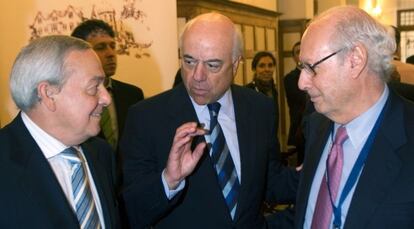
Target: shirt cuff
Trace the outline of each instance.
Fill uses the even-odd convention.
[[[176,189],[172,190],[170,190],[166,181],[164,175],[165,170],[162,171],[161,177],[164,188],[165,193],[168,199],[170,200],[179,192],[185,187],[185,179],[179,183],[179,184]]]

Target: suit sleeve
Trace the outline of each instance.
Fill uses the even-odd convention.
[[[129,110],[123,136],[121,142],[121,151],[124,155],[124,187],[122,195],[131,228],[141,228],[149,226],[155,222],[166,212],[177,197],[177,196],[170,202],[165,194],[161,178],[162,169],[166,165],[161,165],[162,163],[154,152],[154,136],[157,128],[151,125],[153,122],[147,113],[141,111],[146,109],[140,106],[136,106]]]
[[[298,184],[299,177],[299,173],[295,169],[285,166],[281,163],[280,146],[279,141],[277,137],[277,131],[278,127],[277,122],[278,118],[278,113],[276,113],[274,109],[270,109],[269,115],[266,119],[271,123],[276,123],[276,124],[269,125],[269,134],[268,151],[267,149],[268,157],[268,165],[266,195],[266,201],[274,203],[294,203],[296,198],[296,192]]]

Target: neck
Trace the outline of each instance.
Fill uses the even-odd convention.
[[[350,122],[364,113],[372,107],[376,103],[377,103],[384,91],[385,87],[385,83],[379,80],[374,82],[371,80],[368,85],[371,85],[367,87],[360,87],[354,90],[355,96],[349,99],[349,103],[343,107],[339,113],[332,112],[332,114],[327,114],[327,117],[336,123],[344,125]]]

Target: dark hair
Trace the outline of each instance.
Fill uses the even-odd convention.
[[[414,55],[412,55],[406,58],[406,63],[410,64],[414,64]]]
[[[272,60],[274,65],[276,65],[276,60],[274,56],[269,52],[265,51],[261,51],[257,53],[256,54],[253,59],[252,62],[251,69],[254,70],[255,70],[260,59],[264,57],[270,57]]]
[[[300,41],[296,42],[293,46],[291,52],[293,57],[295,54],[294,52],[295,48],[295,47],[300,46],[301,42]]]
[[[395,42],[396,40],[397,47],[400,43],[401,38],[401,34],[400,30],[396,27],[395,26],[391,26],[394,30]]]
[[[71,36],[79,38],[83,40],[86,40],[89,35],[93,33],[99,32],[103,32],[107,34],[114,39],[115,35],[114,31],[112,28],[109,24],[101,20],[95,19],[90,19],[85,21],[84,21],[77,26],[73,31],[71,35]]]

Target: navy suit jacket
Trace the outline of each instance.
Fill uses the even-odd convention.
[[[125,153],[124,176],[125,188],[123,196],[131,226],[135,228],[142,228],[153,224],[155,228],[261,228],[265,227],[264,219],[260,211],[265,195],[270,199],[284,199],[295,200],[295,182],[291,182],[296,174],[289,170],[283,168],[279,160],[279,145],[276,135],[274,106],[270,99],[252,90],[238,86],[232,86],[232,90],[241,163],[241,185],[238,205],[234,221],[232,221],[216,178],[216,174],[207,150],[204,154],[192,174],[187,177],[185,188],[170,201],[166,197],[161,179],[161,174],[166,165],[176,128],[187,122],[198,122],[196,113],[184,86],[182,83],[176,87],[159,95],[145,100],[132,107],[129,111],[124,136],[121,142],[121,151]],[[204,136],[194,140],[193,148],[199,141],[204,141]]]
[[[67,228],[79,228],[79,224],[77,218],[58,181],[50,165],[33,138],[25,126],[19,114],[11,123],[0,130],[0,179],[2,183],[0,190],[0,228],[40,228],[44,229]],[[97,138],[92,138],[81,145],[96,186],[102,207],[106,228],[118,228],[119,224],[119,218],[117,208],[117,203],[115,198],[113,178],[113,164],[110,146],[103,141]]]
[[[133,85],[129,84],[113,79],[111,79],[112,87],[113,102],[115,106],[118,127],[119,139],[121,139],[125,124],[126,116],[129,108],[136,103],[144,99],[143,91],[139,88]],[[115,152],[116,176],[116,188],[118,194],[122,184],[122,153],[119,152],[119,142]],[[98,136],[104,139],[106,139],[102,131],[101,131]]]
[[[119,131],[119,135],[121,138],[125,124],[126,117],[129,107],[140,101],[144,99],[143,91],[139,87],[116,80],[112,78],[112,87],[113,101],[115,104],[115,106]],[[104,134],[99,134],[102,136]]]
[[[387,228],[410,229],[414,227],[414,105],[408,101],[401,98],[391,91],[385,107],[383,119],[357,184],[344,225],[343,229],[378,229]],[[314,175],[333,123],[321,114],[313,113],[309,122],[309,134],[307,138],[305,160],[303,165],[302,176],[300,181],[296,206],[296,228],[303,228],[308,199]]]

